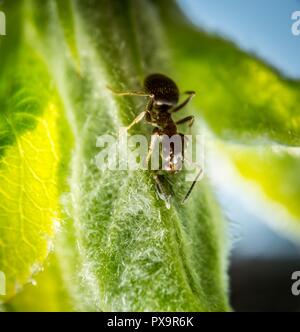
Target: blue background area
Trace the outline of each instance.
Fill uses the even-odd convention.
[[[300,0],[178,0],[179,4],[190,19],[196,24],[210,31],[216,32],[234,41],[239,47],[256,54],[270,63],[282,71],[285,75],[295,78],[300,78],[300,36],[294,36],[291,31],[292,22],[291,17],[293,12],[300,9]]]
[[[177,0],[187,16],[197,25],[204,29],[221,35],[237,44],[240,48],[255,54],[277,68],[285,75],[292,78],[300,78],[300,36],[296,37],[292,34],[291,27],[293,23],[291,16],[293,12],[300,9],[300,0],[295,0]],[[242,259],[259,257],[264,258],[293,257],[300,257],[300,249],[294,244],[275,233],[260,220],[251,214],[247,206],[243,206],[237,197],[231,197],[221,194],[220,199],[231,221],[231,228],[234,246],[233,251],[233,257]]]

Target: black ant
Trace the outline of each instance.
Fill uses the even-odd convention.
[[[115,92],[112,90],[113,93],[120,96],[144,96],[150,98],[145,110],[137,116],[127,128],[128,131],[133,126],[138,123],[144,118],[150,124],[154,127],[152,137],[156,137],[158,140],[162,135],[166,135],[169,137],[179,134],[184,142],[184,134],[178,133],[177,126],[187,122],[190,129],[194,122],[194,116],[188,116],[176,122],[172,119],[172,113],[177,112],[187,105],[195,95],[195,91],[187,91],[184,93],[188,95],[186,100],[179,104],[179,90],[175,82],[165,75],[156,73],[147,76],[144,81],[144,92]],[[159,197],[165,201],[168,208],[170,205],[170,195],[168,195],[161,181],[161,175],[154,171],[153,176],[157,186]],[[170,145],[170,157],[168,160],[169,164],[168,171],[170,173],[174,173],[178,171],[174,161],[174,145]],[[202,172],[201,168],[184,198],[182,203],[186,202]],[[153,148],[153,143],[156,141],[152,139],[147,158],[147,162],[149,161]],[[181,154],[181,159],[184,160],[183,154],[184,150],[183,148]]]

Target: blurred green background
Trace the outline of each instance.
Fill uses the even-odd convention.
[[[267,224],[265,220],[254,211],[256,203],[247,201],[239,191],[230,190],[230,186],[225,179],[222,183],[218,183],[219,197],[231,223],[231,234],[233,240],[231,270],[232,296],[232,304],[235,310],[268,310],[273,311],[288,310],[300,310],[300,299],[292,295],[290,290],[291,284],[290,276],[292,272],[300,269],[300,247],[297,242],[292,241],[283,236]],[[178,0],[179,4],[189,19],[201,28],[232,41],[240,48],[251,53],[267,62],[278,70],[286,77],[293,79],[300,79],[300,36],[294,36],[291,31],[292,22],[291,17],[293,12],[300,9],[300,0],[248,0],[244,1],[236,0]]]

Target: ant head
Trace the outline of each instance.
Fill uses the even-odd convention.
[[[154,109],[161,111],[167,111],[177,104],[178,103],[174,103],[167,100],[154,99],[153,106]]]
[[[155,109],[162,110],[167,110],[174,106],[178,103],[179,97],[179,91],[177,86],[173,80],[164,75],[160,74],[152,74],[147,76],[144,82],[144,86],[146,91],[147,92],[154,95],[153,106]]]

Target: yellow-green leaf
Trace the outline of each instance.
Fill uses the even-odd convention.
[[[43,262],[51,247],[51,241],[55,232],[55,228],[59,222],[59,212],[57,196],[57,180],[56,173],[58,169],[59,155],[57,138],[57,110],[55,104],[49,104],[43,115],[38,119],[36,128],[16,137],[14,144],[8,147],[0,160],[0,216],[1,220],[0,229],[1,233],[0,244],[0,269],[5,273],[7,282],[7,297],[13,295],[21,288],[23,284],[29,281],[32,275],[40,270]],[[14,133],[13,123],[11,129]]]
[[[30,24],[24,22],[24,1],[19,2],[10,2],[5,5],[5,11],[20,24],[18,25],[8,20],[9,35],[1,39],[0,50],[1,69],[0,94],[0,270],[4,272],[6,277],[6,296],[1,296],[0,301],[5,301],[21,290],[24,284],[30,282],[32,276],[42,269],[43,263],[51,248],[56,229],[60,223],[59,200],[59,173],[61,169],[61,134],[66,129],[61,107],[46,64],[38,50],[33,45],[29,36]]]
[[[75,310],[74,303],[67,290],[61,272],[60,266],[55,255],[51,255],[51,258],[46,260],[44,270],[35,277],[30,284],[24,286],[24,288],[22,292],[18,294],[4,305],[4,310],[10,312],[24,311],[27,312],[46,312],[73,311]]]

